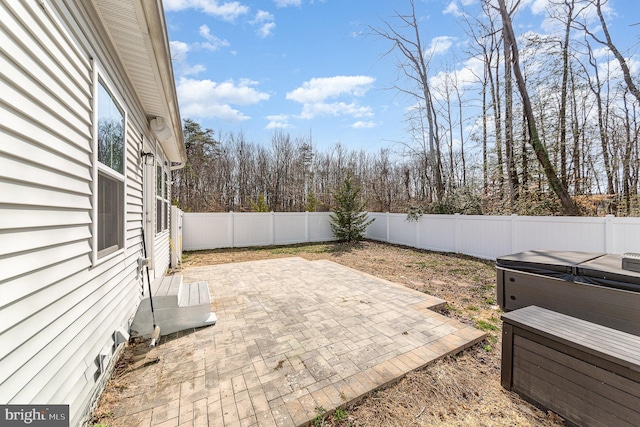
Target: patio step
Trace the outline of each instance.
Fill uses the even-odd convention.
[[[211,312],[211,300],[208,283],[204,281],[187,284],[183,283],[183,275],[171,275],[156,279],[152,284],[152,297],[156,323],[161,329],[161,334],[165,335],[184,330],[215,324],[217,320],[215,313]],[[142,299],[130,328],[133,335],[144,336],[150,335],[153,331],[153,318],[151,314],[151,302],[148,296]]]

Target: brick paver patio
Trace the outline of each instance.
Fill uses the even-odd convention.
[[[360,398],[367,393],[397,380],[407,373],[446,355],[455,353],[482,340],[485,335],[474,328],[431,311],[445,301],[328,261],[309,261],[299,258],[280,259],[192,268],[183,271],[185,283],[207,280],[218,321],[217,325],[163,337],[160,345],[146,354],[146,363],[126,374],[127,387],[122,390],[119,408],[112,416],[126,426],[294,426],[307,424],[317,414],[316,406],[330,411]]]

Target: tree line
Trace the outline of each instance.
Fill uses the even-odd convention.
[[[524,33],[517,36],[512,29],[518,18],[519,1],[483,0],[481,14],[473,17],[463,14],[461,20],[472,43],[468,44],[468,59],[480,62],[471,82],[455,70],[434,76],[413,1],[409,0],[410,12],[399,13],[378,27],[371,27],[372,34],[389,43],[388,55],[393,55],[403,78],[393,83],[395,89],[415,100],[407,115],[407,138],[375,152],[351,150],[340,144],[319,151],[311,137],[276,131],[267,145],[245,140],[243,133],[220,138],[191,119],[184,122],[184,132],[189,162],[185,168],[174,173],[174,202],[187,211],[242,211],[266,209],[276,211],[319,211],[332,209],[335,191],[349,173],[360,187],[362,200],[369,211],[487,214],[580,215],[638,215],[640,211],[639,189],[640,163],[638,110],[640,95],[627,59],[617,48],[608,31],[604,0],[551,0],[547,12],[548,19],[555,21],[559,30],[551,34]]]

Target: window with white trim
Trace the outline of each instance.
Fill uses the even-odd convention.
[[[97,257],[100,258],[123,248],[124,244],[124,222],[125,206],[124,191],[125,151],[125,113],[102,79],[97,78],[97,99],[96,104],[97,138],[96,142],[97,158],[97,181],[96,185],[97,205],[96,215],[97,219],[96,229]]]
[[[158,163],[156,167],[156,233],[160,233],[168,229],[169,223],[169,209],[170,205],[169,200],[169,186],[168,173],[162,164]]]

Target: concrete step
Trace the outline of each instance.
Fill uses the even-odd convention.
[[[205,281],[188,284],[183,284],[181,287],[181,291],[179,297],[178,306],[182,307],[195,306],[205,304],[210,306],[211,302],[208,285],[209,284]]]
[[[183,275],[171,275],[169,276],[165,276],[158,278],[152,282],[152,291],[154,308],[157,309],[172,307],[177,306],[183,289]],[[148,290],[145,288],[145,297],[148,298]]]
[[[183,284],[181,275],[173,275],[160,278],[152,283],[153,304],[156,322],[161,329],[161,335],[165,335],[183,330],[216,324],[217,318],[211,310],[211,299],[207,281],[188,284]],[[145,336],[150,335],[153,331],[153,317],[151,313],[151,304],[147,293],[146,297],[142,299],[130,328],[132,335]]]

